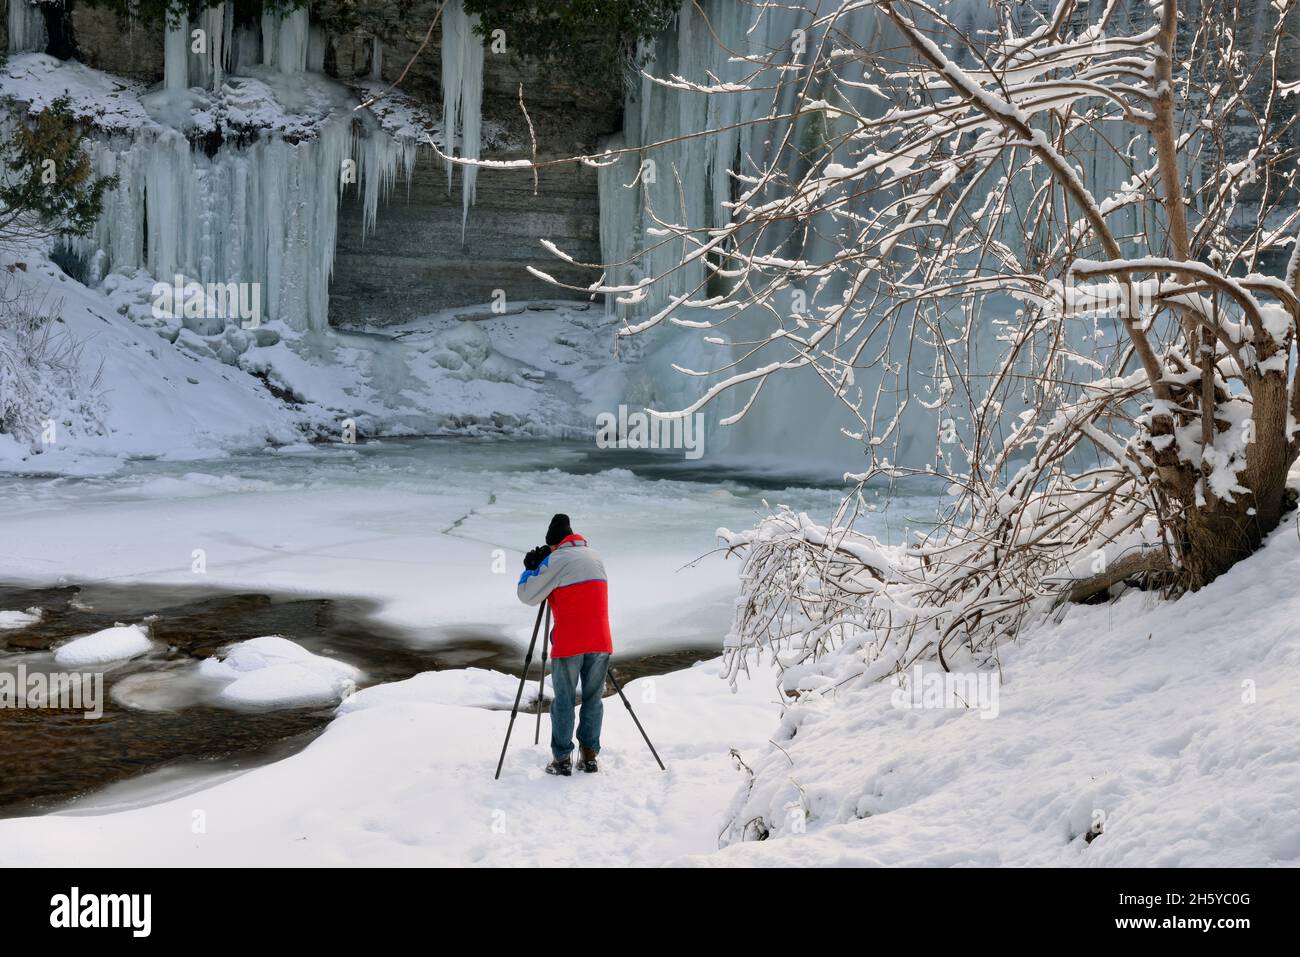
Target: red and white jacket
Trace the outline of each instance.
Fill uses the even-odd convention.
[[[551,657],[560,658],[595,652],[613,653],[608,613],[608,584],[603,562],[582,536],[574,534],[566,537],[552,549],[536,570],[525,570],[518,583],[517,592],[519,599],[527,605],[536,605],[548,597],[554,622]]]

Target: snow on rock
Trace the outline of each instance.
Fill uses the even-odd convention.
[[[140,81],[110,75],[73,61],[62,61],[43,53],[29,53],[10,57],[0,69],[0,85],[6,95],[27,106],[32,113],[46,109],[55,99],[66,98],[73,116],[90,122],[103,131],[126,132],[150,125],[152,121],[140,100],[148,85]]]
[[[207,659],[200,663],[199,674],[206,678],[227,682],[220,692],[220,701],[233,706],[264,709],[301,707],[336,703],[352,693],[361,674],[355,667],[311,652],[294,642],[279,636],[263,636],[234,645],[222,659]]]
[[[371,708],[406,699],[420,700],[455,706],[498,710],[512,708],[519,686],[519,677],[492,670],[473,668],[421,673],[405,681],[374,686],[351,695],[339,707],[340,714]],[[526,682],[520,704],[521,710],[533,707],[537,699],[538,683],[535,677]],[[552,699],[551,677],[547,675],[545,701]]]
[[[26,611],[8,610],[0,610],[0,631],[7,630],[14,630],[26,628],[39,622],[43,616],[40,608],[31,608]]]
[[[16,294],[59,308],[52,339],[78,358],[82,393],[38,389],[45,406],[30,411],[33,422],[51,416],[61,423],[57,443],[44,445],[37,434],[0,435],[0,471],[74,473],[117,469],[124,454],[204,459],[236,450],[339,437],[343,420],[354,420],[360,437],[441,433],[555,435],[575,426],[589,426],[597,409],[615,407],[623,372],[608,360],[615,327],[600,310],[576,303],[530,304],[519,312],[463,322],[452,309],[396,329],[351,333],[336,329],[307,335],[274,323],[246,331],[232,325],[219,335],[200,336],[169,317],[158,318],[150,304],[152,281],[142,270],[130,276],[112,274],[96,289],[68,277],[43,252],[0,250],[0,263]]]
[[[98,388],[78,406],[52,410],[61,424],[57,442],[47,446],[37,441],[38,436],[18,436],[10,443],[0,436],[0,466],[11,471],[79,471],[86,453],[107,459],[95,465],[96,471],[113,467],[110,459],[129,453],[156,454],[185,449],[260,446],[270,441],[285,442],[301,436],[301,422],[323,418],[322,410],[294,410],[285,406],[251,375],[233,369],[216,359],[194,357],[132,321],[126,310],[102,293],[69,278],[42,253],[2,250],[0,264],[18,283],[14,292],[56,311],[61,321],[51,327],[53,341],[75,354],[83,384],[96,383]]]
[[[138,625],[118,625],[73,640],[57,648],[54,654],[56,663],[70,667],[80,667],[130,659],[148,653],[153,647],[146,630]]]

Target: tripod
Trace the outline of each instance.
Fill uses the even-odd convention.
[[[544,692],[545,666],[550,629],[550,615],[549,602],[544,602],[538,613],[530,642],[525,656],[524,665],[505,738],[494,778],[499,778],[522,696],[544,614],[546,619],[546,627],[543,639],[542,658],[542,673],[539,680],[537,724],[535,734],[535,744],[540,743],[540,721]],[[608,668],[607,675],[624,704],[661,770],[666,768],[627,699],[611,668]]]

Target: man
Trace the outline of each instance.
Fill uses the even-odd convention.
[[[516,590],[520,601],[532,606],[548,599],[554,621],[552,635],[553,681],[554,697],[551,710],[552,759],[546,768],[548,774],[568,776],[572,773],[573,730],[576,688],[581,684],[581,712],[577,733],[580,750],[579,770],[596,773],[603,713],[602,694],[612,646],[608,615],[607,577],[602,561],[584,538],[573,533],[568,515],[555,514],[546,533],[546,545],[532,550],[524,558],[525,569]]]

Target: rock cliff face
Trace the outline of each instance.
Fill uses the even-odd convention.
[[[459,172],[450,191],[441,163],[429,151],[422,151],[412,183],[399,185],[380,211],[377,231],[361,240],[360,204],[351,198],[343,205],[331,303],[332,324],[394,323],[450,306],[488,307],[496,290],[503,290],[507,303],[536,298],[583,298],[580,293],[561,289],[530,276],[529,264],[566,284],[585,287],[599,278],[599,271],[572,267],[543,250],[538,240],[550,239],[580,262],[600,263],[597,171],[575,163],[542,170],[535,196],[531,172],[484,169],[478,173],[477,204],[471,208],[462,244]],[[622,90],[595,91],[574,86],[547,71],[521,64],[507,53],[485,51],[483,119],[500,132],[496,148],[485,142],[485,159],[528,158],[535,135],[540,159],[565,157],[592,150],[621,123]],[[407,30],[383,37],[382,74],[386,83],[400,82],[402,90],[439,112],[441,100],[439,34],[416,56],[437,3],[418,7]],[[370,39],[362,35],[334,37],[332,66],[339,77],[365,76],[370,67]],[[521,84],[528,120],[519,106]]]
[[[503,292],[507,305],[525,299],[582,297],[535,278],[525,269],[530,264],[568,285],[587,286],[599,277],[599,271],[570,266],[543,250],[538,239],[547,238],[581,262],[599,263],[599,213],[594,172],[567,166],[543,170],[536,196],[530,173],[482,169],[479,174],[476,205],[471,208],[462,243],[460,179],[449,194],[443,167],[430,152],[422,152],[410,187],[399,183],[388,202],[380,207],[377,230],[362,239],[360,201],[347,199],[340,210],[339,238],[330,301],[331,325],[384,324],[399,322],[451,306],[489,307]]]
[[[392,324],[448,307],[486,308],[503,293],[507,303],[539,298],[585,298],[532,277],[525,268],[530,265],[569,285],[586,287],[600,272],[567,264],[542,249],[539,239],[550,239],[580,262],[600,261],[596,171],[574,163],[542,171],[536,195],[530,172],[484,169],[479,172],[476,205],[471,208],[462,243],[459,172],[450,191],[441,162],[422,148],[411,183],[398,183],[387,203],[381,203],[376,230],[362,240],[362,203],[351,189],[342,200],[335,270],[330,292],[331,325]],[[621,123],[621,91],[580,88],[504,54],[485,51],[483,121],[495,133],[483,146],[485,159],[530,157],[534,135],[539,159],[566,157],[591,150]],[[103,11],[74,6],[73,18],[80,59],[94,68],[140,80],[163,79],[163,29],[160,23],[124,22]],[[389,29],[382,38],[382,81],[396,83],[436,116],[441,112],[440,31],[416,55],[438,3],[420,4],[403,27]],[[358,32],[329,36],[325,71],[345,83],[370,78],[372,39]],[[520,108],[520,84],[529,117]]]

